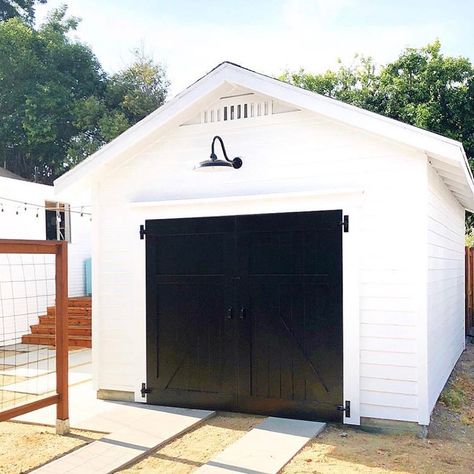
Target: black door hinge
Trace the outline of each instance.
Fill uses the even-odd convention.
[[[345,412],[345,417],[350,418],[351,414],[350,410],[350,406],[351,402],[349,401],[345,401],[345,405],[344,406],[342,405],[337,406],[337,410]]]
[[[151,389],[150,388],[146,388],[146,384],[144,383],[142,383],[140,392],[141,392],[142,399],[143,398],[145,398],[145,395],[151,393]]]
[[[144,225],[140,225],[140,229],[139,232],[140,236],[140,240],[143,240],[145,235],[147,234],[145,233],[147,233]]]
[[[340,225],[343,227],[343,231],[346,233],[349,232],[349,217],[348,215],[344,215],[343,218],[343,220]]]

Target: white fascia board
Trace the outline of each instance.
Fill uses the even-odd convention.
[[[255,73],[251,74],[245,69],[234,67],[227,72],[227,79],[234,83],[291,104],[357,128],[380,135],[425,151],[439,154],[444,159],[457,161],[461,159],[460,151],[462,147],[461,143],[378,114],[302,89],[272,78]]]

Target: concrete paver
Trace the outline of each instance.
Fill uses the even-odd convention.
[[[325,423],[269,417],[241,438],[196,471],[200,474],[222,474],[226,473],[253,474],[277,474],[309,440],[318,435],[326,427]]]
[[[76,414],[74,420],[71,416],[71,425],[75,427],[95,431],[111,432],[101,439],[41,467],[31,472],[45,474],[61,474],[65,473],[82,474],[93,474],[109,473],[131,462],[193,427],[195,425],[214,415],[213,411],[154,406],[137,403],[122,403],[88,399],[93,392],[91,384],[82,384],[88,386],[75,391],[71,388],[71,408],[75,406]],[[54,421],[54,413],[44,408],[43,413],[38,417],[39,410],[16,419],[23,421],[32,421],[32,415],[36,414],[36,423],[40,419]],[[88,416],[79,416],[79,412],[83,414]]]
[[[129,424],[120,419],[122,429],[69,454],[31,472],[42,474],[61,474],[65,473],[78,474],[104,474],[109,473],[126,465],[191,428],[214,414],[214,412],[202,410],[182,409],[177,408],[172,410],[163,407],[135,406],[134,416],[128,416]],[[121,419],[121,408],[115,408],[114,416]]]

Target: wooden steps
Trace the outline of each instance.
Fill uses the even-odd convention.
[[[69,298],[68,307],[68,314],[69,346],[90,348],[92,343],[92,331],[91,326],[92,320],[91,297],[81,297],[79,298]],[[55,323],[56,307],[48,307],[46,315],[39,316],[39,323],[30,326],[31,330],[31,334],[22,336],[22,343],[29,344],[55,345]]]

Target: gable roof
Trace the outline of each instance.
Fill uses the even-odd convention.
[[[350,126],[381,136],[423,151],[451,191],[466,209],[474,211],[474,182],[464,149],[460,142],[342,102],[292,85],[245,68],[230,62],[223,62],[166,103],[59,178],[54,182],[56,189],[60,192],[101,169],[131,148],[145,141],[150,135],[158,133],[171,124],[178,115],[191,108],[225,84],[233,84],[276,99],[304,110],[308,110]]]

